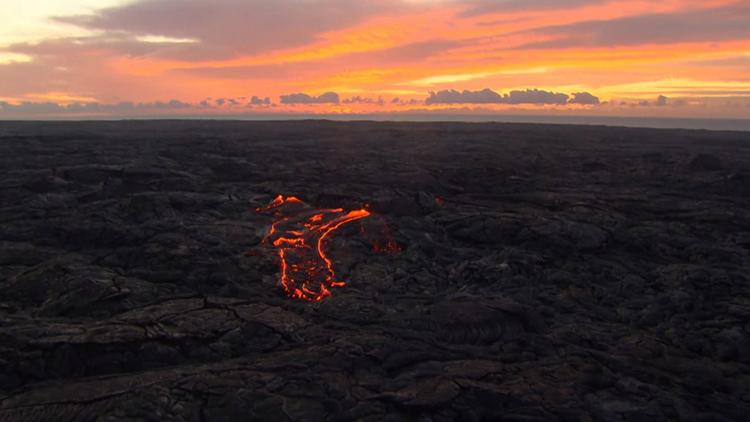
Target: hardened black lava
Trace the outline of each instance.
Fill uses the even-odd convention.
[[[0,421],[252,420],[479,421],[605,421],[746,420],[750,408],[750,133],[544,125],[443,123],[132,121],[128,122],[0,122]],[[266,238],[274,213],[256,212],[279,196],[302,198],[311,210],[334,210],[322,221],[360,212],[325,240],[324,254],[334,262],[335,278],[323,267],[321,278],[347,282],[319,303],[294,299],[280,285],[280,260]]]

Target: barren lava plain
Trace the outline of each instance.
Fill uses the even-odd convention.
[[[552,125],[439,123],[172,121],[120,122],[0,122],[0,421],[241,420],[601,421],[746,420],[750,412],[750,133]],[[316,303],[288,297],[280,285],[279,254],[263,244],[273,216],[255,211],[279,195],[293,196],[318,209],[362,209],[386,222],[397,248],[380,254],[361,228],[369,218],[342,224],[324,245],[338,279],[347,282]]]

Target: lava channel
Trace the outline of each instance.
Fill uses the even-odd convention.
[[[331,295],[331,288],[344,286],[346,282],[336,279],[331,259],[327,256],[324,246],[327,238],[335,231],[346,224],[370,216],[370,212],[364,209],[345,211],[341,208],[329,209],[314,209],[296,197],[279,195],[269,205],[255,209],[259,212],[274,212],[274,220],[262,242],[277,248],[281,269],[281,285],[285,293],[291,297],[308,301],[320,301]]]

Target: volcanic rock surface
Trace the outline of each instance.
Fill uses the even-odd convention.
[[[0,123],[0,421],[251,420],[600,421],[747,420],[750,405],[750,133],[530,125],[441,123],[132,121],[85,123]],[[316,207],[356,209],[364,204],[387,223],[401,252],[378,254],[352,221],[326,243],[338,277],[348,283],[318,304],[287,298],[279,286],[279,257],[260,243],[271,223],[270,215],[254,212],[280,194],[293,195]]]

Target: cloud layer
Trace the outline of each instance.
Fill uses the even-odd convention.
[[[568,101],[572,104],[593,105],[600,104],[600,99],[590,93],[586,92],[578,92],[572,94],[573,97]]]
[[[323,32],[349,27],[371,16],[396,10],[399,4],[393,1],[367,0],[350,1],[346,0],[211,0],[147,0],[128,3],[122,6],[103,9],[91,15],[67,16],[56,17],[57,21],[111,34],[122,33],[138,36],[160,36],[166,39],[195,40],[195,43],[187,43],[160,50],[162,54],[189,59],[198,57],[209,58],[233,57],[239,55],[299,46],[314,40]],[[136,44],[124,47],[132,49]]]
[[[648,44],[658,44],[719,41],[750,38],[750,3],[740,1],[731,5],[702,10],[694,10],[671,13],[651,13],[606,20],[588,20],[570,24],[544,27],[528,31],[533,34],[551,36],[552,40],[524,44],[519,48],[528,49],[554,49],[587,46],[601,47],[630,46]]]
[[[340,99],[338,94],[334,92],[327,92],[318,96],[313,96],[303,93],[297,93],[280,96],[280,103],[283,104],[340,104]]]
[[[21,26],[29,31],[0,31],[0,99],[12,113],[82,113],[131,108],[147,114],[180,109],[164,100],[171,98],[200,112],[211,113],[218,109],[302,111],[317,109],[337,112],[395,110],[423,107],[433,111],[446,108],[536,110],[555,112],[564,109],[576,113],[609,110],[622,103],[633,109],[649,107],[652,113],[676,112],[703,116],[749,118],[746,104],[750,97],[750,4],[743,0],[672,0],[664,2],[610,0],[336,0],[106,0],[111,7],[70,8],[69,2],[35,2],[34,10],[50,7],[49,13],[35,12],[39,20]],[[511,89],[501,94],[483,87],[543,87],[539,89]],[[47,24],[55,30],[33,33]],[[664,105],[656,97],[669,96]],[[488,105],[468,108],[463,104]]]
[[[93,102],[87,103],[79,103],[61,104],[53,102],[22,102],[18,104],[11,104],[0,100],[0,112],[14,115],[23,114],[29,114],[33,115],[42,114],[53,114],[60,113],[67,114],[71,113],[90,114],[106,114],[125,115],[134,112],[184,110],[193,107],[192,104],[176,100],[171,100],[164,102],[160,101],[145,103],[122,102],[114,104],[105,104]]]
[[[496,13],[536,10],[557,10],[565,8],[574,8],[580,6],[594,5],[604,3],[609,0],[536,0],[532,1],[524,0],[476,0],[466,2],[466,9],[459,15],[462,17],[473,17],[486,15]]]
[[[516,105],[525,104],[550,105],[581,104],[599,104],[599,99],[593,95],[587,92],[575,93],[572,100],[568,94],[551,92],[537,89],[517,90],[513,90],[506,94],[499,94],[489,89],[485,89],[478,91],[473,91],[465,90],[460,92],[455,90],[444,90],[436,92],[430,92],[429,96],[425,101],[426,104],[512,104]]]

